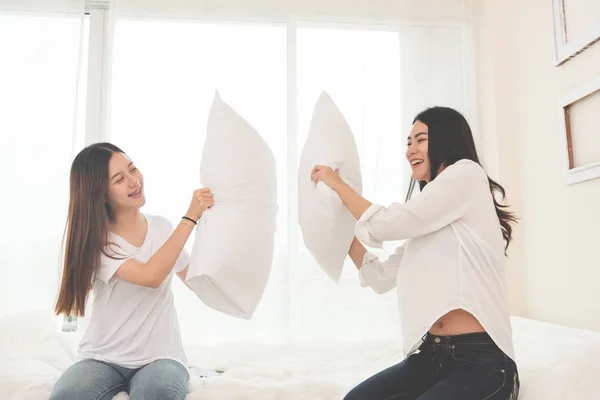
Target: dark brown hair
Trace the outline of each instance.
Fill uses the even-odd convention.
[[[445,107],[432,107],[421,112],[413,119],[413,125],[417,120],[428,126],[428,155],[431,171],[430,181],[435,179],[441,165],[448,166],[462,159],[468,159],[481,165],[477,153],[471,129],[467,121],[463,115],[454,109]],[[498,183],[488,177],[489,185],[497,215],[500,223],[506,251],[512,239],[512,228],[511,223],[516,223],[517,217],[511,212],[507,210],[509,206],[498,202],[495,195],[500,194],[501,201],[505,200],[505,189]],[[407,196],[407,200],[413,192],[415,182],[411,179]],[[422,190],[428,182],[419,181],[419,185]]]
[[[64,240],[64,264],[60,290],[54,310],[56,314],[84,316],[87,297],[92,287],[93,278],[97,271],[100,261],[101,253],[105,252],[105,248],[108,243],[109,231],[108,224],[115,218],[108,203],[109,163],[114,153],[118,152],[125,154],[122,150],[110,143],[96,143],[85,148],[76,156],[72,164],[70,174],[70,195],[68,215]]]

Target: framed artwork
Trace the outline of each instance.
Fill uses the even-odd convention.
[[[566,149],[567,179],[567,184],[573,184],[600,177],[600,75],[574,89],[562,98],[559,103],[562,123],[562,132]]]
[[[560,66],[587,49],[600,40],[600,1],[596,0],[553,0],[554,28],[555,58],[555,65]]]

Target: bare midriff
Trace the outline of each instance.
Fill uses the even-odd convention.
[[[457,309],[449,312],[437,320],[432,326],[429,331],[432,335],[439,336],[450,336],[471,333],[476,333],[485,332],[485,330],[478,320],[470,313],[461,309]]]

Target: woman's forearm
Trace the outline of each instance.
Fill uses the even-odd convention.
[[[138,285],[153,288],[158,288],[169,274],[176,262],[185,244],[194,227],[182,222],[181,222],[164,244],[145,263],[133,258],[124,262],[115,273],[119,278]]]
[[[349,255],[356,267],[359,271],[362,266],[363,260],[366,253],[366,249],[358,239],[354,237],[349,250]]]
[[[182,221],[179,224],[162,246],[152,255],[146,264],[149,271],[154,276],[161,282],[166,278],[177,261],[194,227]]]
[[[350,186],[344,183],[334,188],[334,189],[338,194],[344,204],[355,218],[357,221],[364,213],[372,204],[372,203],[363,197]]]

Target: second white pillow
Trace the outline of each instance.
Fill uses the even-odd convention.
[[[337,283],[341,276],[344,262],[353,238],[356,221],[341,201],[337,193],[321,182],[316,185],[311,181],[311,171],[315,165],[326,165],[339,170],[341,178],[358,192],[362,194],[362,179],[359,156],[353,134],[346,120],[341,112],[327,92],[322,92],[314,108],[308,135],[300,158],[298,176],[298,216],[305,246],[325,273]]]

